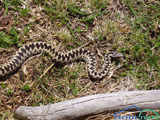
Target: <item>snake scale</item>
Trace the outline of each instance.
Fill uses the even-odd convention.
[[[60,52],[53,46],[45,42],[31,42],[31,43],[23,45],[24,46],[20,47],[18,51],[12,57],[9,61],[5,63],[0,65],[0,77],[3,77],[12,73],[21,67],[21,65],[25,62],[27,58],[33,55],[41,53],[46,53],[50,55],[56,62],[64,63],[74,61],[80,59],[82,59],[86,61],[88,74],[89,75],[91,79],[98,80],[103,79],[108,73],[110,68],[111,62],[111,58],[114,57],[123,57],[123,54],[116,52],[110,52],[106,54],[105,55],[105,61],[103,65],[101,70],[99,71],[96,70],[96,59],[93,53],[88,50],[81,48],[71,50],[64,53],[65,52]]]

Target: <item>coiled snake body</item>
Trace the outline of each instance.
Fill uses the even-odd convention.
[[[60,52],[53,47],[52,45],[48,44],[45,42],[32,42],[21,47],[16,53],[7,63],[3,64],[0,65],[0,77],[6,76],[7,75],[13,72],[21,67],[21,66],[29,56],[36,54],[43,53],[49,53],[49,55],[51,55],[56,62],[60,62],[63,63],[73,61],[80,59],[84,59],[87,64],[87,68],[88,74],[91,78],[92,79],[96,80],[103,79],[107,74],[110,68],[111,62],[111,57],[123,57],[123,54],[116,52],[110,52],[106,54],[105,55],[105,62],[103,65],[101,70],[99,71],[96,70],[96,59],[93,53],[88,50],[87,50],[80,48],[69,51],[65,53],[61,52]]]

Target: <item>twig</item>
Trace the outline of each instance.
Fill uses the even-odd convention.
[[[39,77],[42,78],[48,71],[49,70],[53,67],[54,63],[49,67],[48,66],[47,70],[45,70],[45,72]]]
[[[33,56],[28,59],[23,63],[22,68],[24,64],[27,64],[25,63],[32,59],[36,57],[38,57],[42,55],[42,53],[39,54],[34,56]]]
[[[87,43],[83,45],[78,48],[79,49],[89,44],[89,43],[92,41],[88,42]]]

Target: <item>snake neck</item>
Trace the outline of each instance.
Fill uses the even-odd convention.
[[[87,64],[88,74],[90,77],[92,81],[94,81],[101,80],[107,76],[110,68],[111,62],[112,53],[108,53],[106,54],[105,55],[105,63],[103,65],[101,70],[99,71],[96,70],[96,65],[97,67],[96,63],[97,64],[95,56],[89,56],[91,61],[88,62],[87,60],[88,63]]]

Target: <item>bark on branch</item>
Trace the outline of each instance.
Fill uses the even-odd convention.
[[[18,108],[15,112],[15,118],[17,118],[20,120],[24,119],[35,120],[62,120],[81,119],[87,117],[87,116],[106,112],[111,111],[118,111],[126,108],[132,105],[135,105],[141,109],[151,109],[155,110],[160,109],[160,90],[149,90],[147,91],[132,91],[122,92],[103,94],[90,95],[88,96],[79,98],[61,102],[53,104],[42,106],[33,107],[31,106],[22,106]]]

